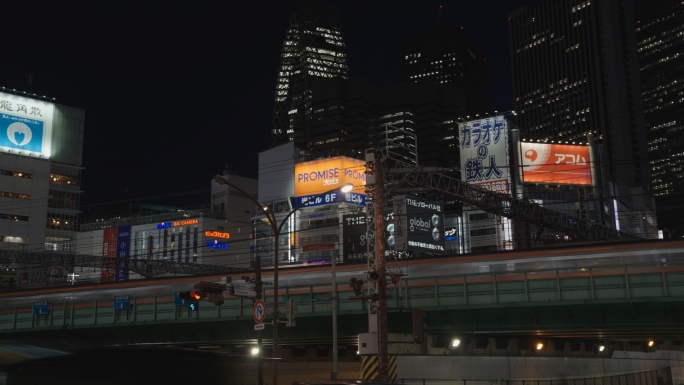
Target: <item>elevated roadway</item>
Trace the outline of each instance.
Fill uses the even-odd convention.
[[[572,270],[585,269],[596,266],[614,266],[684,262],[684,241],[662,241],[651,241],[614,243],[509,251],[479,254],[452,255],[421,259],[404,260],[395,265],[390,264],[389,269],[395,271],[399,270],[408,278],[435,277],[485,273],[502,273],[519,271]],[[194,284],[201,280],[217,281],[226,276],[216,275],[159,278],[113,283],[79,285],[0,293],[0,300],[4,306],[17,305],[40,301],[67,302],[110,298],[116,295],[127,294],[137,297],[171,295],[175,292],[192,289]],[[298,286],[331,284],[331,267],[327,265],[318,266],[284,265],[279,270],[280,279],[279,285],[282,289]],[[344,284],[353,277],[366,280],[366,263],[352,264],[337,264],[337,283]],[[265,282],[272,282],[272,270],[265,268],[262,275]],[[253,271],[232,276],[233,282],[239,282],[242,275],[253,275]]]

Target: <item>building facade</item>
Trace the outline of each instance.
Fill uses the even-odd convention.
[[[659,226],[672,237],[684,236],[684,225],[677,213],[684,199],[684,12],[684,3],[680,0],[652,0],[637,8],[636,31],[645,119],[645,124],[648,141],[648,157],[650,165]]]
[[[469,39],[462,27],[445,28],[440,21],[433,29],[425,31],[419,35],[403,39],[401,43],[401,54],[400,69],[402,82],[421,83],[454,84],[465,92],[467,104],[465,114],[474,116],[478,114],[484,115],[488,111],[486,91],[485,60]]]
[[[27,250],[44,250],[67,251],[71,250],[77,227],[79,210],[84,124],[85,111],[55,103],[45,98],[30,97],[26,94],[13,94],[0,91],[0,130],[3,134],[0,140],[0,247],[4,249]]]
[[[304,151],[310,147],[310,136],[312,113],[312,85],[322,78],[347,77],[348,69],[342,32],[338,14],[335,8],[318,0],[299,0],[289,24],[282,50],[276,85],[272,135],[272,141],[274,146],[291,141]]]
[[[644,186],[647,190],[650,182],[636,46],[633,24],[634,16],[632,2],[627,0],[547,0],[533,7],[519,9],[509,15],[510,50],[511,50],[515,109],[517,116],[516,122],[523,138],[544,142],[569,144],[586,142],[587,134],[592,133],[601,144],[605,153],[605,168],[609,181],[630,187]]]

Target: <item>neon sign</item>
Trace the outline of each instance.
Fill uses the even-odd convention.
[[[228,243],[222,242],[220,242],[216,240],[212,241],[207,241],[207,248],[211,249],[228,250]]]
[[[200,220],[196,219],[188,219],[190,220],[174,221],[173,224],[174,227],[179,226],[187,225],[198,224]]]
[[[210,231],[205,231],[205,236],[212,237],[214,237],[228,239],[230,238],[230,234],[228,232]]]

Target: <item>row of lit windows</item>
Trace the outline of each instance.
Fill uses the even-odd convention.
[[[574,13],[590,5],[591,3],[589,0],[584,2],[583,2],[576,6],[571,7],[572,13]]]
[[[0,213],[0,219],[16,221],[29,221],[29,217],[27,216],[18,215],[10,214],[4,214]]]
[[[29,200],[31,199],[31,195],[27,194],[21,194],[13,192],[8,192],[0,191],[0,197],[4,197],[18,199]]]
[[[32,179],[32,174],[28,173],[19,172],[6,170],[0,170],[0,175],[8,176],[25,178],[30,179]]]

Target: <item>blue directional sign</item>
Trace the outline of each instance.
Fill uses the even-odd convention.
[[[121,295],[119,296],[115,296],[114,299],[114,308],[117,309],[130,309],[130,295]]]
[[[33,312],[32,310],[33,315],[47,315],[49,312],[49,308],[50,302],[44,301],[40,301],[42,302],[34,302],[33,305]]]

